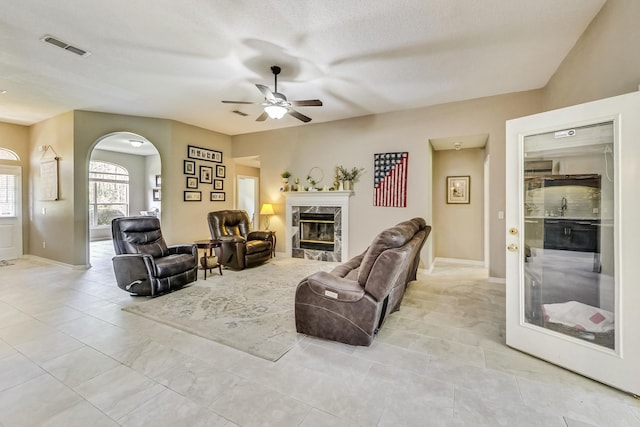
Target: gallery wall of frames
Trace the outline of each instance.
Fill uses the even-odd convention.
[[[187,150],[187,159],[184,160],[183,170],[185,177],[184,201],[195,202],[203,201],[203,194],[209,197],[209,201],[225,201],[224,180],[226,176],[226,168],[223,164],[223,154],[219,151],[188,145]]]

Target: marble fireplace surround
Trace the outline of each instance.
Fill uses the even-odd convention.
[[[285,246],[287,255],[293,257],[331,261],[346,262],[348,258],[349,216],[349,198],[353,195],[353,191],[309,191],[305,192],[284,192],[286,199],[286,227]],[[299,234],[298,221],[300,212],[336,213],[336,223],[334,227],[336,244],[333,252],[299,248]]]

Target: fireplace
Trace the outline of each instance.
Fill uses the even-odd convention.
[[[284,192],[286,199],[286,251],[291,257],[339,262],[346,262],[348,258],[348,247],[349,199],[353,193],[349,191],[309,191],[305,192]]]
[[[335,218],[334,214],[328,213],[315,213],[301,212],[299,220],[299,236],[300,234],[299,247],[302,249],[309,249],[334,252],[334,238],[335,232],[334,228],[335,222]]]

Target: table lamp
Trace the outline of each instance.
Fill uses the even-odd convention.
[[[260,215],[266,215],[265,224],[266,229],[269,230],[270,222],[270,216],[275,214],[274,213],[273,207],[271,203],[264,203],[261,208],[260,213]]]

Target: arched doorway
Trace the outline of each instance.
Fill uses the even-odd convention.
[[[108,134],[98,138],[90,153],[88,165],[88,198],[87,214],[89,231],[87,241],[90,265],[94,266],[103,263],[110,265],[112,251],[110,221],[114,216],[153,215],[161,216],[161,162],[159,153],[155,146],[144,136],[130,132],[123,131]]]

